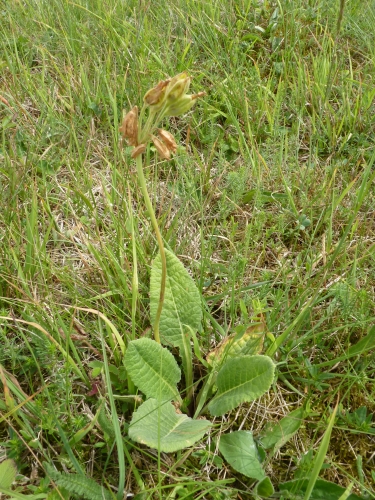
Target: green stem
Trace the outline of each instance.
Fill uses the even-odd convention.
[[[142,159],[142,155],[138,155],[136,158],[137,175],[147,209],[151,218],[152,225],[156,235],[161,257],[162,270],[160,292],[159,302],[154,324],[153,326],[154,330],[154,337],[156,342],[160,343],[159,324],[164,301],[166,282],[166,259],[163,241],[153,207],[147,191],[146,182],[143,170]]]

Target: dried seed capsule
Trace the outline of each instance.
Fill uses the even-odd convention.
[[[170,157],[170,152],[166,145],[162,142],[155,136],[152,136],[152,140],[160,156],[165,159],[169,160],[171,156]]]
[[[165,145],[168,149],[170,151],[174,153],[176,152],[177,148],[177,144],[173,136],[170,132],[167,131],[162,129],[158,129],[158,134],[160,138]]]
[[[139,107],[135,106],[124,116],[122,124],[119,130],[123,138],[126,139],[129,145],[138,145],[138,108]]]
[[[146,148],[146,146],[145,144],[141,144],[137,146],[132,150],[131,156],[133,159],[135,158],[144,152]]]
[[[161,81],[154,87],[147,92],[144,97],[144,101],[147,105],[154,106],[159,105],[160,107],[163,102],[166,91],[166,88],[170,82],[170,78],[169,80]]]

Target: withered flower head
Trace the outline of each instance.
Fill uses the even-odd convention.
[[[159,137],[167,148],[173,153],[175,153],[177,149],[177,144],[173,136],[170,132],[167,131],[162,129],[158,129],[158,133]]]
[[[133,159],[135,158],[144,152],[146,148],[146,145],[144,144],[139,144],[139,145],[135,147],[132,151],[131,156]]]
[[[152,140],[161,158],[169,160],[171,156],[170,155],[170,151],[167,146],[156,137],[157,136],[152,135]]]
[[[166,90],[166,96],[168,103],[172,103],[177,100],[185,94],[186,94],[190,86],[191,78],[186,72],[184,72],[177,75],[171,79]]]
[[[122,124],[119,130],[123,138],[126,139],[129,144],[135,146],[138,144],[138,108],[139,107],[135,106],[124,116]]]
[[[166,88],[170,82],[170,79],[166,79],[168,80],[161,81],[154,87],[147,92],[144,97],[144,101],[147,105],[154,106],[162,103],[165,94]]]

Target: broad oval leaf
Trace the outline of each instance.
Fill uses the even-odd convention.
[[[139,407],[135,413],[129,426],[129,437],[135,441],[167,453],[176,451],[191,446],[200,439],[201,439],[211,426],[211,423],[206,420],[194,420],[183,414],[177,414],[173,405],[169,402],[160,402],[154,399],[149,399]]]
[[[15,461],[12,459],[5,459],[0,465],[0,484],[1,488],[6,489],[10,489],[11,485],[15,481],[17,473],[17,467]]]
[[[248,431],[236,431],[229,434],[225,434],[220,437],[219,450],[227,461],[235,470],[248,477],[259,480],[259,481],[265,478],[265,473],[259,460],[258,453],[253,437],[252,433]]]
[[[218,374],[216,383],[218,388],[217,393],[207,407],[213,416],[220,416],[231,410],[244,402],[249,402],[254,400],[264,394],[270,387],[274,377],[275,366],[270,357],[259,355],[245,356],[228,360],[221,369]]]
[[[142,338],[130,342],[125,355],[125,364],[128,373],[134,383],[147,397],[151,397],[160,400],[166,400],[179,399],[177,384],[181,377],[181,372],[175,359],[170,352],[152,339]]]
[[[183,348],[184,343],[183,336],[188,332],[189,327],[196,332],[202,319],[202,311],[200,295],[198,290],[193,280],[181,262],[172,252],[165,249],[167,265],[167,273],[165,295],[163,307],[161,315],[159,328],[162,343],[168,345]],[[154,322],[159,302],[161,277],[161,258],[159,253],[153,263],[151,272],[150,287],[150,309],[151,321]]]

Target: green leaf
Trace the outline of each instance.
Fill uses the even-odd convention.
[[[320,363],[316,365],[318,367],[331,366],[333,361],[336,363],[341,361],[345,361],[354,356],[362,355],[369,351],[373,350],[375,347],[375,325],[369,331],[367,335],[360,340],[355,344],[349,347],[347,351],[344,355],[337,357],[332,361],[332,360]]]
[[[202,316],[202,309],[200,295],[195,283],[177,257],[171,251],[165,250],[166,257],[167,271],[164,303],[160,319],[159,327],[161,342],[169,346],[178,347],[182,362],[187,392],[187,398],[190,398],[193,385],[192,362],[192,350],[190,342],[191,333],[197,330],[201,322]],[[150,310],[152,323],[154,323],[159,303],[161,278],[162,272],[160,253],[154,260],[151,273],[150,288]]]
[[[256,494],[263,498],[267,498],[274,494],[274,488],[269,477],[267,476],[259,482],[254,489],[255,494]]]
[[[196,332],[202,319],[202,311],[200,295],[195,283],[179,260],[172,252],[165,249],[167,265],[167,273],[165,295],[164,303],[161,315],[159,328],[162,344],[171,345],[178,347],[182,350],[184,347],[183,335],[189,334],[189,327]],[[153,263],[151,274],[150,287],[150,311],[152,324],[154,322],[159,302],[161,275],[161,259],[159,253]]]
[[[274,377],[275,365],[269,357],[260,355],[255,355],[251,356],[244,356],[237,358],[228,360],[218,374],[216,383],[219,390],[207,407],[213,416],[220,416],[236,407],[243,402],[249,402],[254,400],[262,395],[270,388]]]
[[[71,494],[65,489],[60,486],[57,488],[47,493],[46,500],[70,500],[71,498]]]
[[[183,414],[177,414],[175,409],[171,402],[167,402],[161,403],[154,399],[149,399],[139,407],[133,415],[129,428],[129,437],[135,441],[167,453],[176,451],[190,446],[203,437],[205,433],[211,427],[211,423],[204,419],[198,420],[194,420]]]
[[[219,364],[222,360],[238,357],[242,355],[253,355],[258,354],[262,351],[264,337],[267,330],[266,323],[262,322],[246,326],[241,325],[235,329],[236,331],[225,339],[212,351],[207,355],[206,360],[211,366]]]
[[[262,204],[276,202],[282,203],[288,201],[288,195],[284,193],[279,193],[266,190],[252,189],[243,194],[242,200],[242,204],[247,204],[251,202],[255,199]]]
[[[111,492],[89,477],[77,474],[69,474],[61,473],[56,470],[49,463],[43,462],[48,475],[55,483],[74,495],[88,500],[112,500],[113,496]]]
[[[219,448],[220,451],[226,460],[235,470],[248,477],[253,479],[262,480],[265,476],[265,474],[258,457],[258,452],[251,432],[247,431],[237,431],[229,434],[225,434],[220,437]]]
[[[315,483],[314,487],[311,493],[310,500],[337,500],[344,494],[346,489],[331,482],[320,479],[318,479]],[[306,492],[309,480],[307,479],[299,479],[297,480],[289,481],[279,485],[280,492],[288,492],[294,494],[293,498],[296,500],[302,500],[304,495]],[[364,500],[352,493],[347,498],[347,500]]]
[[[98,423],[101,429],[104,433],[104,436],[105,440],[115,438],[115,432],[113,424],[111,420],[107,417],[106,412],[103,405],[101,408],[98,418]]]
[[[101,412],[101,407],[100,407],[92,420],[85,426],[77,431],[69,441],[69,446],[74,447],[90,432],[96,424],[98,420],[99,416]]]
[[[352,487],[353,489],[354,482],[352,481],[346,488],[344,492],[338,499],[339,500],[347,500],[351,493]]]
[[[304,408],[298,408],[287,415],[278,422],[269,424],[266,427],[261,436],[261,442],[264,449],[272,449],[275,451],[283,446],[298,430],[303,420],[304,414]]]
[[[33,495],[34,494],[23,494],[16,491],[14,491],[6,489],[0,487],[0,493],[7,496],[7,500],[39,500],[44,499],[48,496],[47,495],[46,493],[41,493]],[[3,498],[2,495],[0,498]],[[61,500],[61,497],[58,499]]]
[[[338,401],[330,417],[327,428],[324,434],[322,439],[317,453],[314,459],[314,463],[313,468],[310,474],[308,485],[307,484],[304,500],[310,500],[311,496],[315,484],[318,478],[319,473],[323,465],[329,445],[331,435],[337,411],[338,407]]]
[[[130,342],[125,357],[125,364],[128,373],[134,383],[147,397],[151,397],[160,400],[166,400],[179,399],[179,394],[177,388],[177,384],[181,377],[181,372],[175,359],[170,352],[152,339],[142,338]]]
[[[15,480],[17,473],[17,467],[15,461],[11,459],[5,459],[0,465],[0,487],[5,489],[9,489]]]
[[[375,346],[375,326],[370,329],[370,330],[368,334],[358,342],[352,346],[348,349],[348,358],[356,355],[360,355],[364,353],[369,350],[373,349]]]

